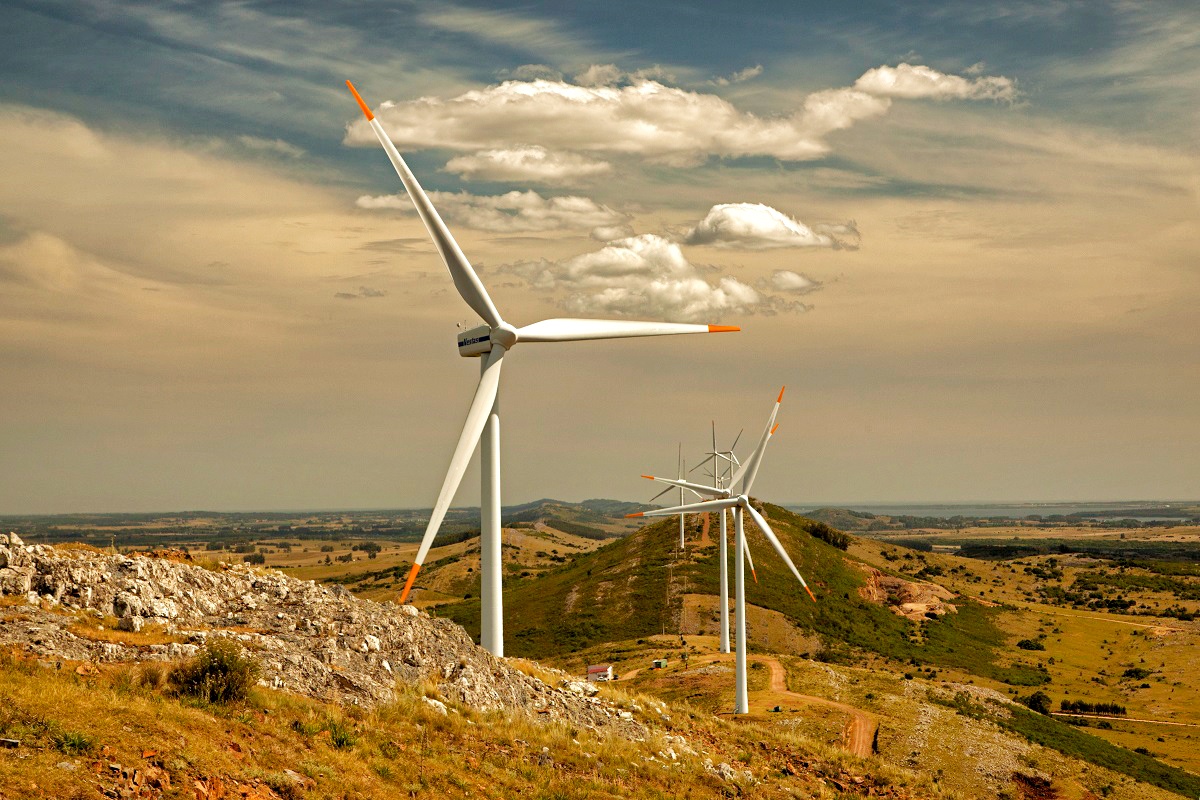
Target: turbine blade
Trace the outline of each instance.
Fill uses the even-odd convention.
[[[744,428],[739,431],[739,432],[729,449],[732,455],[732,451],[735,450],[739,440],[741,436],[744,431]]]
[[[348,79],[347,84],[388,156],[452,277],[455,287],[466,303],[489,325],[494,328],[502,323],[502,319],[482,283],[428,197],[384,130],[384,129]]]
[[[749,494],[763,457],[768,442],[775,429],[775,422],[781,403],[784,390],[781,389],[759,443],[748,460],[742,464],[733,479],[733,485],[742,480],[741,494]]]
[[[756,585],[758,583],[756,573],[747,537],[743,537],[743,549],[745,558],[746,558],[752,574],[753,579]]]
[[[743,507],[748,512],[755,523],[763,533],[784,562],[788,566],[814,602],[816,598],[784,549],[781,543],[762,515],[747,502]]]
[[[709,487],[687,481],[672,479],[662,478],[654,476],[644,475],[642,477],[658,482],[663,482],[682,489],[688,489],[712,497],[719,497],[726,494],[725,490],[720,490],[713,487]]]
[[[651,503],[655,500],[667,493],[671,491],[675,487],[669,486],[657,494],[648,501]]]
[[[517,329],[518,342],[555,342],[602,339],[736,331],[741,329],[736,326],[726,326],[656,322],[580,319],[545,319]]]
[[[737,498],[713,500],[642,512],[627,514],[625,518],[642,517],[669,516],[681,513],[696,513],[731,508],[737,506]]]
[[[505,352],[503,347],[493,346],[478,384],[461,434],[451,459],[449,467],[400,599],[401,604],[405,603],[418,570],[424,561],[465,472],[469,461],[478,443],[497,397],[503,356]]]

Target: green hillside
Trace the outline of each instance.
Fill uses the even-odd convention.
[[[818,528],[812,521],[777,506],[764,505],[769,522],[820,600],[813,604],[752,522],[746,526],[760,582],[747,582],[747,602],[782,613],[805,630],[821,635],[829,658],[848,656],[854,647],[902,661],[956,668],[1018,685],[1036,685],[1046,680],[1043,673],[1029,665],[1000,666],[993,657],[1004,636],[991,620],[996,611],[968,600],[956,601],[960,612],[915,624],[858,595],[867,578],[852,557],[808,533]],[[717,546],[689,547],[682,560],[676,553],[677,520],[671,518],[650,524],[631,536],[588,553],[533,580],[513,583],[505,591],[506,653],[539,659],[606,643],[673,631],[683,594],[718,594]],[[439,607],[437,613],[451,618],[476,635],[478,631],[478,599]],[[702,517],[688,516],[688,542],[696,542]]]

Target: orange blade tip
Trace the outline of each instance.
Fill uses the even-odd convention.
[[[785,386],[781,388],[781,389],[777,399],[777,403],[780,403],[782,400],[786,386]]]
[[[756,584],[758,583],[757,578],[756,572],[753,568],[751,571],[754,582]]]
[[[625,515],[627,519],[628,518],[640,517],[644,516],[644,512],[635,512],[637,513],[633,513]]]
[[[346,80],[347,86],[353,95],[364,114],[368,120],[373,120],[374,116],[369,107],[362,98],[353,85],[350,80]]]
[[[640,476],[646,479],[655,480],[655,476],[647,475],[644,474]]]
[[[772,434],[773,436],[780,426],[781,425],[777,423],[772,429],[771,432],[771,436]]]
[[[815,596],[809,588],[809,587],[805,586],[806,591],[810,597],[813,601],[813,602],[817,602],[817,600]]]
[[[411,569],[401,594],[400,603],[401,605],[405,604],[421,565],[414,562]]]
[[[712,333],[719,332],[736,332],[740,331],[740,326],[735,326],[713,325],[708,325],[708,332]]]

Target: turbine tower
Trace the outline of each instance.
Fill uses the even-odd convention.
[[[720,606],[719,611],[720,624],[719,643],[719,653],[731,653],[729,633],[728,553],[727,511],[722,509],[719,513]],[[708,474],[713,480],[715,488],[723,488],[730,485],[734,466],[741,466],[733,452],[741,436],[740,431],[728,451],[718,451],[714,420],[712,424],[712,451],[706,454],[710,456],[711,470]],[[751,567],[753,575],[753,565],[751,560]],[[750,556],[747,548],[746,555]]]
[[[388,156],[446,266],[461,297],[483,320],[485,324],[458,334],[459,356],[481,358],[481,376],[425,533],[399,601],[405,603],[477,445],[481,442],[481,644],[494,655],[503,657],[503,625],[502,602],[500,424],[498,393],[504,355],[520,342],[555,342],[732,331],[741,330],[736,326],[579,319],[548,319],[518,328],[504,320],[451,233],[377,119],[351,82],[346,80],[350,90]]]
[[[762,461],[766,447],[778,427],[775,422],[783,396],[782,388],[765,429],[755,450],[733,476],[727,488],[709,487],[687,481],[656,478],[651,479],[689,489],[716,499],[675,507],[635,513],[626,516],[635,517],[667,516],[678,513],[733,510],[735,526],[735,549],[738,555],[735,572],[736,658],[736,679],[735,714],[749,714],[747,679],[746,609],[745,604],[745,563],[749,554],[744,529],[743,514],[749,515],[812,599],[816,599],[766,520],[750,503],[749,493]]]

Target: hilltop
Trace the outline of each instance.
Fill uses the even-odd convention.
[[[888,574],[839,548],[851,540],[825,526],[774,505],[761,506],[776,534],[821,600],[813,604],[778,560],[765,538],[749,520],[746,533],[758,567],[758,583],[748,580],[747,603],[780,614],[792,628],[820,638],[819,651],[834,659],[849,645],[902,661],[957,668],[1021,685],[1037,685],[1044,679],[1033,663],[994,665],[993,652],[1004,638],[992,621],[995,611],[967,598],[924,615],[917,626],[898,613],[901,605],[935,593],[936,585]],[[677,553],[677,521],[671,518],[647,526],[636,534],[585,555],[532,581],[517,582],[505,591],[506,629],[511,654],[539,658],[600,644],[678,630],[689,597],[717,595],[719,587],[718,550],[712,536],[703,537],[706,514],[687,517],[688,538],[694,542],[683,555]],[[475,632],[479,617],[477,600],[439,606],[437,611]]]

